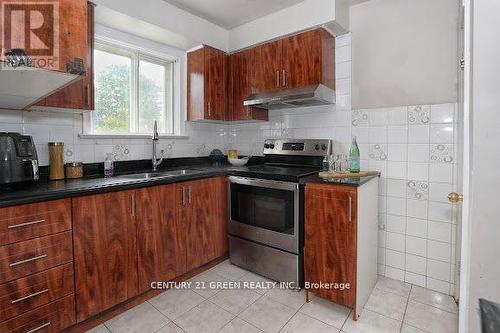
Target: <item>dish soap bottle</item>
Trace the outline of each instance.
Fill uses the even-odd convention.
[[[105,161],[104,162],[104,173],[105,177],[112,177],[114,173],[114,168],[113,157],[111,153],[108,153]]]
[[[351,146],[349,158],[350,160],[350,172],[353,173],[359,173],[360,171],[360,153],[358,145],[356,136],[354,136],[352,140],[352,144]]]

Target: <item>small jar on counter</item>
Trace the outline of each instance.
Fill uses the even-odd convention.
[[[66,178],[69,179],[75,179],[82,178],[83,176],[83,163],[81,162],[71,162],[65,164],[66,169]]]

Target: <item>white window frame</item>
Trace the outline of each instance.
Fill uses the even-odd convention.
[[[179,57],[157,52],[141,47],[105,37],[95,36],[95,48],[105,51],[133,58],[132,59],[131,106],[130,114],[131,118],[131,129],[137,129],[139,105],[138,96],[139,96],[138,85],[139,76],[138,73],[140,60],[162,65],[172,64],[172,69],[170,87],[171,96],[166,96],[166,102],[167,112],[170,112],[170,117],[167,117],[167,130],[170,129],[171,133],[159,133],[160,137],[169,138],[188,138],[181,131],[180,121],[182,119],[180,107],[179,109],[182,88],[180,74],[181,62]],[[151,133],[140,133],[131,131],[127,132],[113,132],[107,133],[94,131],[93,111],[83,114],[83,132],[79,137],[92,139],[97,138],[147,138],[151,136]]]

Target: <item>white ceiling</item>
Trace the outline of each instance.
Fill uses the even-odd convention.
[[[173,5],[205,19],[228,30],[280,10],[304,1],[302,0],[163,0]]]

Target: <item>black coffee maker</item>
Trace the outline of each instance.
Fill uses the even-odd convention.
[[[16,133],[0,133],[0,185],[4,185],[23,182],[39,180],[38,158],[35,146],[31,136],[23,135]]]

